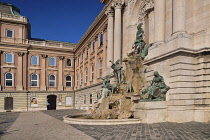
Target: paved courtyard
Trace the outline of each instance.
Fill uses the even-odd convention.
[[[196,122],[182,123],[166,123],[144,124],[118,125],[106,126],[97,126],[75,125],[70,125],[63,123],[62,118],[65,115],[71,114],[75,114],[83,112],[82,110],[53,110],[49,111],[25,112],[20,113],[16,112],[6,113],[0,113],[0,140],[49,140],[47,139],[54,140],[110,140],[210,140],[210,123],[200,123]]]

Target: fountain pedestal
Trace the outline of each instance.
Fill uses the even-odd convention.
[[[160,101],[156,102],[140,102],[135,106],[134,111],[134,118],[139,119],[140,119],[142,123],[151,123],[166,122],[168,117],[167,110],[168,106],[167,108],[167,102],[165,101]]]

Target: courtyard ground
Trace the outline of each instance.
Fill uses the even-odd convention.
[[[27,112],[22,112],[0,113],[0,140],[94,140],[92,139],[101,140],[210,140],[210,123],[200,123],[196,122],[180,123],[161,123],[147,124],[139,123],[141,124],[119,125],[102,126],[82,125],[74,125],[64,124],[62,116],[70,114],[75,114],[83,112],[82,110],[75,110],[51,110],[47,111]]]

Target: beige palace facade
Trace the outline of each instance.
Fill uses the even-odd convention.
[[[112,74],[109,60],[115,61],[119,59],[122,60],[127,57],[127,54],[132,51],[132,46],[136,37],[137,25],[142,22],[145,34],[144,39],[147,44],[154,43],[149,49],[148,55],[144,61],[144,65],[147,71],[145,74],[146,86],[148,86],[153,77],[153,72],[157,71],[164,77],[166,84],[171,88],[167,93],[167,105],[166,109],[168,113],[167,117],[169,121],[179,122],[192,121],[209,121],[210,119],[210,55],[210,0],[99,0],[105,5],[103,9],[89,28],[77,44],[34,39],[30,39],[30,25],[25,17],[7,13],[1,13],[1,58],[1,92],[0,97],[1,110],[4,110],[5,97],[13,97],[13,110],[20,109],[25,110],[46,109],[47,100],[56,97],[56,104],[57,108],[63,108],[74,107],[78,109],[89,109],[97,100],[97,96],[101,91],[101,87],[104,76]],[[32,56],[38,56],[38,64],[34,65],[31,63]],[[9,63],[5,60],[7,54],[12,54],[13,61]],[[30,104],[34,96],[38,101],[38,106]],[[13,79],[5,79],[6,73],[11,73]],[[33,73],[37,75],[38,80],[32,80]],[[52,60],[56,61],[55,65],[49,65]],[[6,81],[13,86],[5,86]],[[36,87],[31,86],[32,83],[38,83]],[[9,37],[5,34],[9,28]],[[72,63],[68,66],[67,60]],[[71,86],[65,86],[69,84],[71,80]],[[50,79],[51,75],[55,76]],[[51,60],[52,56],[55,59]]]

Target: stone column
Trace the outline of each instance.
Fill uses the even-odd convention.
[[[115,10],[115,18],[114,33],[114,61],[117,61],[119,58],[121,61],[122,46],[121,47],[122,37],[122,33],[121,35],[122,29],[122,10],[121,10],[124,3],[123,1],[119,0],[117,2],[116,0],[113,4],[113,6]]]
[[[107,46],[107,63],[106,61],[107,65],[107,67],[108,69],[111,65],[112,64],[108,61],[112,60],[110,61],[114,61],[114,20],[113,16],[114,18],[114,13],[113,9],[109,8],[106,12],[107,18],[108,16],[108,20],[107,35],[108,39]]]
[[[155,43],[164,43],[165,39],[165,0],[155,0],[155,5],[154,9],[155,17]]]
[[[17,71],[18,69],[17,74],[17,79],[16,82],[17,80],[17,85],[16,90],[18,91],[22,91],[23,89],[23,57],[24,53],[23,52],[19,52],[17,53],[18,55],[18,67]]]
[[[59,56],[59,73],[58,86],[58,91],[63,91],[63,64],[64,56]]]
[[[173,34],[185,33],[186,31],[186,27],[185,27],[186,25],[185,20],[186,20],[185,16],[186,18],[186,10],[185,12],[186,6],[186,0],[173,0]]]
[[[40,90],[42,91],[46,91],[46,59],[48,56],[43,54],[42,56],[41,54],[42,60],[41,73],[41,85]]]

